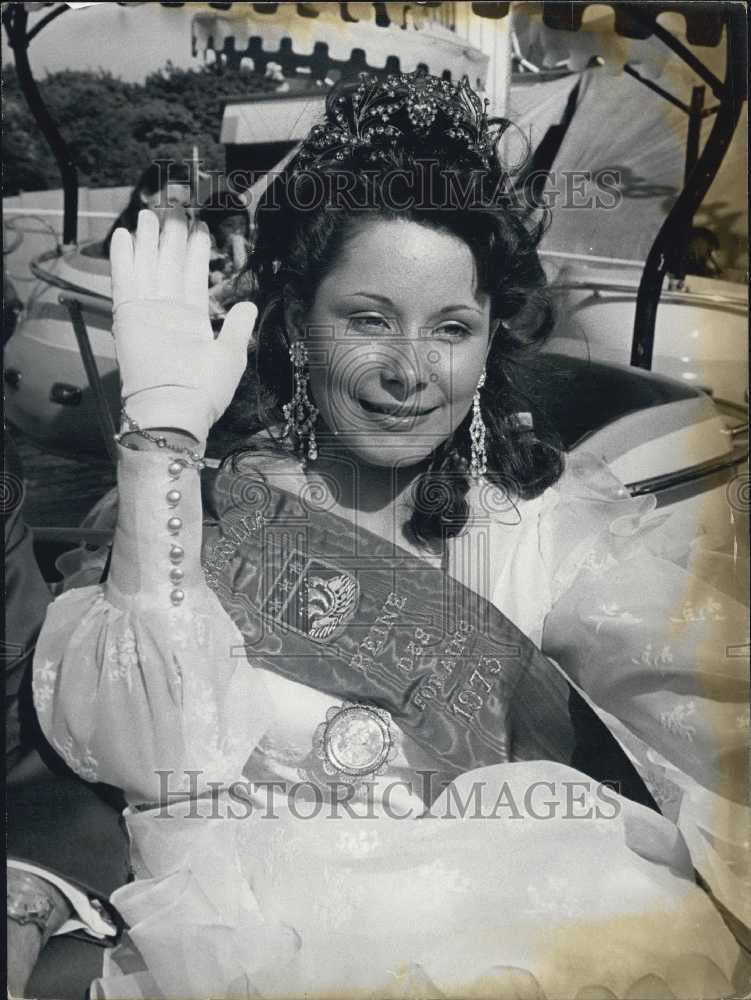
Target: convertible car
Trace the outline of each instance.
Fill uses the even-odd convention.
[[[634,496],[654,496],[656,518],[668,510],[686,519],[686,534],[733,532],[736,512],[731,502],[734,477],[746,454],[747,434],[743,407],[716,403],[709,394],[686,381],[619,364],[554,352],[539,355],[528,369],[529,387],[571,454],[582,448],[605,459]],[[49,282],[48,301],[39,303],[41,319],[26,316],[26,330],[37,332],[14,341],[22,346],[7,359],[20,375],[8,395],[14,394],[16,420],[27,419],[27,431],[48,438],[38,411],[31,407],[27,418],[20,416],[24,392],[47,393],[46,414],[54,415],[55,445],[64,451],[72,435],[93,454],[106,457],[105,437],[116,413],[120,385],[112,349],[110,305],[104,294],[109,282],[106,263],[85,255],[82,248],[69,257],[46,263],[57,283]],[[69,775],[24,781],[22,777],[9,788],[9,850],[17,856],[28,857],[86,883],[104,898],[127,879],[127,844],[117,812],[122,804],[109,788],[87,786]],[[83,996],[87,985],[100,971],[101,947],[65,936],[49,942],[29,984],[30,995],[42,997]],[[66,545],[106,541],[72,530],[66,541],[61,533],[52,546],[43,536],[36,552],[41,566],[49,566]],[[53,397],[45,383],[38,363],[54,338],[53,356],[61,359]],[[591,734],[601,764],[609,759],[604,733]],[[85,269],[90,278],[88,293],[70,287]],[[80,414],[86,414],[85,435],[80,433]],[[216,454],[221,443],[216,436],[211,443]],[[50,767],[59,771],[59,763],[49,760]],[[86,858],[97,858],[93,869]],[[22,352],[35,343],[36,351]]]

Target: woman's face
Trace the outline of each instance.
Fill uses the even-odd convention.
[[[169,209],[183,207],[190,217],[192,213],[191,202],[191,191],[189,185],[170,182],[158,191],[150,193],[141,192],[141,199],[144,203],[144,207],[150,209],[156,213],[161,225]]]
[[[491,327],[489,297],[477,291],[476,265],[470,247],[452,234],[407,220],[373,220],[360,224],[346,243],[335,266],[319,286],[312,309],[294,325],[309,347],[311,393],[329,432],[337,435],[337,444],[368,464],[379,466],[412,465],[423,460],[454,431],[467,414],[488,353]]]

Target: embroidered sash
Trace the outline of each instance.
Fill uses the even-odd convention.
[[[297,496],[271,487],[266,481],[222,472],[213,481],[211,499],[218,521],[204,529],[204,563],[207,579],[245,639],[245,654],[264,668],[347,701],[387,710],[402,730],[456,772],[511,760],[546,759],[570,763],[573,749],[573,732],[568,710],[568,687],[550,662],[524,634],[489,602],[421,559],[318,506],[312,494]]]

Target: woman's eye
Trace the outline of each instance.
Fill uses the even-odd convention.
[[[460,339],[470,335],[470,330],[464,324],[453,322],[449,322],[441,325],[433,330],[433,336],[444,337],[450,339]]]
[[[348,324],[348,328],[353,331],[371,333],[382,332],[390,330],[389,322],[382,316],[375,314],[362,314],[364,315],[350,316]]]

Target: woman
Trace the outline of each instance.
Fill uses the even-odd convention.
[[[225,189],[218,192],[202,204],[199,214],[199,219],[207,224],[212,243],[212,252],[210,262],[210,279],[213,284],[235,275],[246,268],[250,234],[250,222],[248,214],[248,207],[241,196]]]
[[[209,264],[209,276],[210,292],[209,305],[212,319],[218,320],[224,317],[231,306],[247,297],[248,291],[247,283],[243,280],[250,244],[250,222],[247,205],[242,197],[226,189],[213,194],[201,207],[198,218],[208,226],[212,246]]]
[[[564,461],[519,388],[519,361],[541,343],[550,326],[534,227],[513,198],[496,149],[502,123],[490,122],[469,86],[412,76],[370,80],[329,99],[326,115],[259,210],[251,268],[256,284],[259,400],[270,427],[200,489],[199,469],[208,430],[228,404],[243,372],[256,311],[248,302],[234,307],[216,341],[207,325],[208,233],[171,216],[159,237],[156,217],[142,212],[135,239],[118,230],[112,243],[115,329],[124,400],[115,542],[106,583],[70,590],[51,607],[37,651],[34,698],[46,735],[79,775],[125,789],[135,880],[113,896],[130,927],[127,939],[109,958],[92,996],[718,997],[741,985],[744,957],[709,894],[735,924],[743,916],[744,676],[723,653],[746,623],[738,603],[674,562],[675,543],[594,457]],[[618,740],[664,814],[617,793],[570,766],[574,737],[567,707],[572,684]]]
[[[127,204],[113,224],[103,242],[102,247],[105,257],[109,255],[112,236],[117,229],[123,227],[133,234],[136,230],[139,212],[145,209],[153,210],[162,221],[169,209],[181,207],[189,211],[191,204],[191,172],[187,165],[173,164],[166,161],[156,161],[144,170],[134,187]]]

